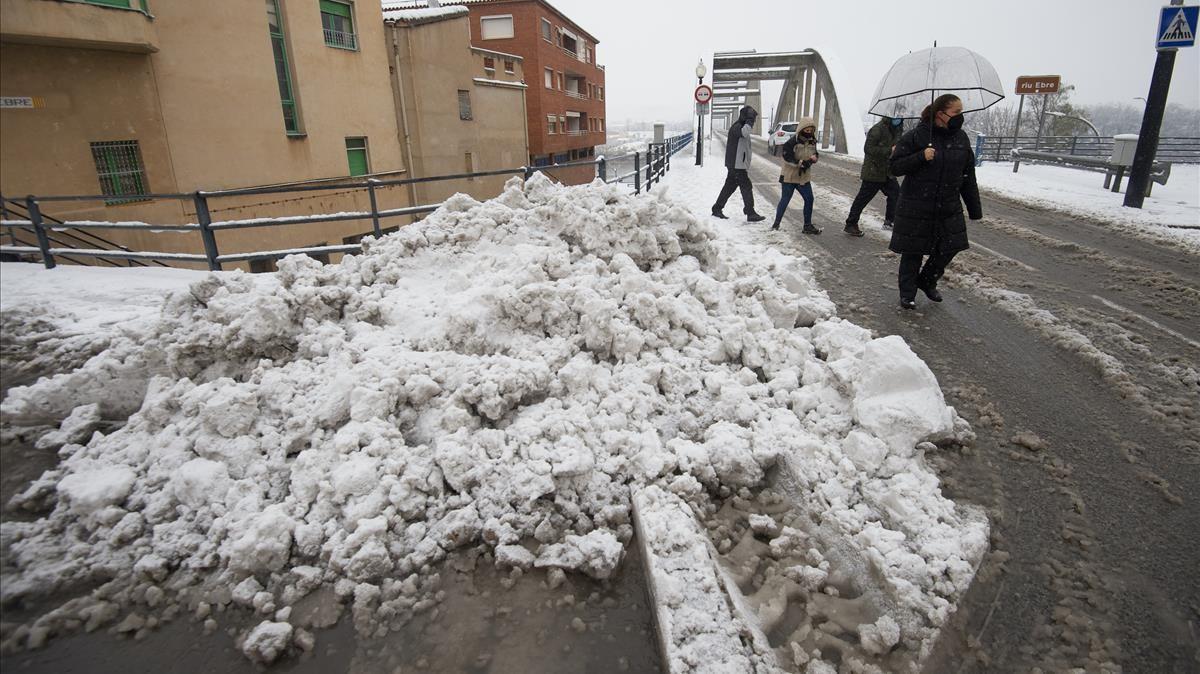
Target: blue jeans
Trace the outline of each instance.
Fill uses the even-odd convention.
[[[814,200],[811,183],[807,183],[800,185],[793,183],[785,182],[781,184],[782,190],[781,199],[777,207],[775,222],[781,222],[785,211],[792,197],[794,192],[799,192],[804,201],[803,215],[805,225],[812,225],[813,201]]]

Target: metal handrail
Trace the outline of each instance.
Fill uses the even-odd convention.
[[[582,100],[587,100],[587,96],[581,92],[575,92],[568,90],[564,89],[563,92],[569,97]]]
[[[291,188],[251,188],[172,195],[168,198],[192,200],[198,223],[159,225],[141,222],[57,221],[48,225],[38,206],[39,201],[94,200],[91,196],[59,195],[27,197],[28,220],[0,220],[0,227],[33,230],[38,237],[38,247],[0,245],[0,253],[40,253],[47,269],[55,266],[55,256],[75,255],[100,259],[111,258],[206,262],[212,271],[221,270],[221,263],[274,258],[294,254],[350,253],[362,250],[361,245],[322,246],[228,254],[219,254],[215,234],[217,230],[372,219],[374,236],[382,236],[381,219],[434,212],[442,204],[429,204],[382,210],[376,206],[375,191],[380,187],[489,176],[521,174],[527,179],[536,173],[574,167],[593,166],[601,179],[608,183],[618,182],[633,176],[635,193],[640,193],[640,153],[634,152],[635,172],[609,180],[607,176],[607,159],[603,157],[538,167],[527,166],[498,170],[395,180],[368,179],[362,182],[295,186]],[[369,190],[371,210],[344,213],[218,221],[212,221],[208,204],[209,198],[262,194],[356,188]],[[52,247],[51,242],[59,243],[50,233],[75,228],[97,228],[143,230],[154,232],[200,232],[204,246],[204,254]],[[646,188],[669,171],[671,156],[691,143],[693,134],[687,133],[657,144],[651,144],[646,153]]]

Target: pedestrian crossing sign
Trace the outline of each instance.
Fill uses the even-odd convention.
[[[1174,5],[1162,8],[1157,36],[1156,49],[1169,49],[1194,46],[1198,20],[1200,16],[1200,6],[1186,6]]]

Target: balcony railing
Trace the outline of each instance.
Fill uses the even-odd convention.
[[[589,131],[585,129],[569,129],[566,131],[566,135],[573,136],[580,136],[589,133]]]
[[[581,62],[587,62],[586,55],[570,50],[564,47],[559,47],[563,52],[569,56]]]
[[[583,100],[587,100],[587,96],[580,92],[568,90],[564,90],[565,94],[570,97]]]
[[[323,29],[325,44],[332,47],[350,50],[357,50],[357,37],[356,33],[345,32],[328,29]]]

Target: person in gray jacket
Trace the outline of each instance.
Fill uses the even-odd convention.
[[[755,211],[753,192],[748,172],[753,154],[751,143],[751,132],[758,113],[752,106],[743,106],[739,112],[738,120],[730,127],[727,140],[725,163],[727,170],[727,177],[716,202],[712,207],[712,216],[725,219],[723,208],[735,189],[740,189],[744,207],[743,210],[749,222],[758,222],[766,219]]]

